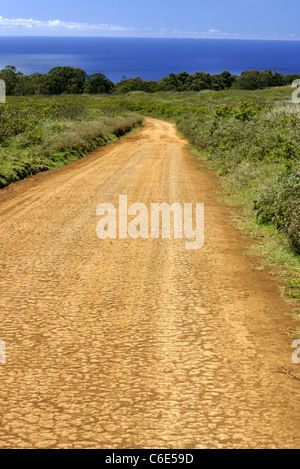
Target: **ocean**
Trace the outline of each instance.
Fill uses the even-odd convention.
[[[24,74],[41,73],[46,73],[55,66],[69,66],[81,68],[89,74],[101,72],[114,82],[118,82],[123,75],[129,78],[139,76],[145,80],[158,80],[170,73],[178,73],[184,71],[191,73],[198,71],[214,74],[227,70],[233,74],[239,74],[243,71],[255,69],[260,71],[268,69],[286,74],[300,74],[300,41],[217,40],[209,39],[167,39],[133,38],[77,38],[65,37],[61,38],[51,37],[0,37],[0,70],[7,65],[13,65]]]

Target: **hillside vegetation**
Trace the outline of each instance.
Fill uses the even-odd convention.
[[[31,175],[56,167],[81,157],[100,146],[116,139],[141,123],[143,117],[127,110],[120,111],[119,106],[90,98],[77,96],[63,96],[59,97],[48,97],[8,98],[7,105],[0,105],[0,188]]]

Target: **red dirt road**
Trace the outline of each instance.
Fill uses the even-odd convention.
[[[292,365],[292,338],[283,332],[295,323],[285,315],[291,312],[268,273],[256,270],[258,260],[243,254],[250,242],[229,224],[230,210],[217,200],[218,183],[215,177],[205,166],[194,161],[173,125],[153,119],[146,119],[144,128],[130,136],[60,170],[36,176],[0,192],[0,337],[6,344],[6,364],[0,365],[0,448],[295,448],[300,446],[300,382],[280,372],[280,367],[285,366],[300,377],[300,365]],[[186,250],[184,240],[100,240],[96,234],[96,207],[104,201],[118,205],[119,194],[128,194],[128,203],[143,202],[148,206],[153,202],[205,203],[205,246],[197,251]]]

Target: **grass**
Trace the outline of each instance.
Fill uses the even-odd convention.
[[[8,104],[0,106],[0,187],[4,187],[28,176],[43,171],[60,166],[83,156],[101,146],[115,140],[141,123],[143,117],[136,113],[107,104],[103,101],[85,96],[60,96],[58,97],[44,97],[8,98]]]
[[[226,203],[238,208],[237,215],[233,215],[232,219],[232,223],[248,237],[255,241],[252,247],[250,248],[249,253],[259,257],[261,261],[259,269],[266,267],[270,269],[271,273],[278,281],[282,287],[282,294],[288,298],[296,300],[292,303],[295,309],[295,314],[300,316],[300,296],[291,291],[292,286],[299,284],[300,262],[299,255],[292,250],[284,234],[277,230],[276,227],[270,224],[258,224],[253,208],[253,185],[250,191],[232,192],[232,178],[228,179],[220,178],[224,189],[222,200]],[[261,182],[259,178],[257,180],[257,191],[259,189]]]

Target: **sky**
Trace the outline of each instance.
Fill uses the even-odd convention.
[[[82,0],[1,0],[0,7],[0,36],[80,36],[186,38],[260,39],[300,40],[300,0],[226,0]]]

